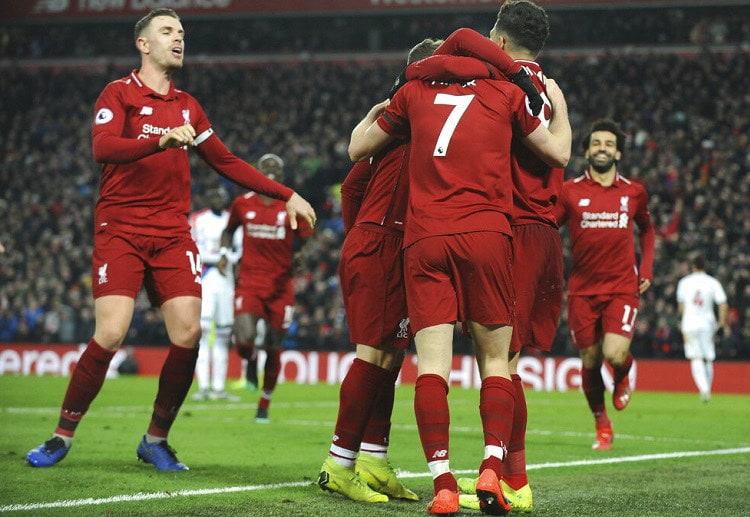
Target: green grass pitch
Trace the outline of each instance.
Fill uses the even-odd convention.
[[[34,469],[25,464],[25,453],[48,438],[55,426],[68,378],[0,376],[0,516],[257,516],[354,517],[424,515],[432,487],[416,430],[412,403],[414,386],[398,387],[389,455],[405,483],[423,498],[419,503],[397,501],[376,505],[359,504],[320,490],[314,482],[329,447],[337,412],[338,386],[280,384],[271,405],[271,424],[256,424],[253,419],[258,394],[240,391],[242,402],[186,402],[169,438],[180,459],[191,468],[188,472],[164,473],[136,461],[135,449],[148,423],[157,379],[125,377],[108,380],[78,429],[74,446],[66,459],[54,468]],[[750,517],[750,396],[716,395],[709,404],[701,404],[696,394],[635,392],[630,406],[622,413],[608,408],[616,434],[612,451],[592,451],[593,421],[581,392],[553,393],[527,391],[529,410],[527,457],[535,507],[533,516]],[[451,466],[458,475],[474,476],[484,449],[478,412],[478,391],[453,387],[448,397],[451,405]],[[459,516],[481,515],[471,510],[461,510]]]

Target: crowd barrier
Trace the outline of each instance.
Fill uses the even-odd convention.
[[[51,375],[68,376],[86,345],[38,344],[8,344],[0,344],[0,375]],[[342,352],[286,350],[281,354],[282,366],[279,382],[303,384],[340,384],[355,357],[353,352]],[[579,390],[581,385],[580,359],[576,357],[548,357],[527,356],[520,359],[518,370],[527,388],[539,391],[560,391]],[[690,372],[690,363],[686,360],[668,360],[636,359],[630,375],[631,384],[638,390],[649,391],[690,392],[696,391]],[[715,371],[713,393],[750,394],[750,362],[732,361],[718,361],[713,364]],[[167,352],[167,348],[134,346],[121,349],[112,361],[109,376],[118,376],[118,367],[130,353],[138,364],[137,375],[158,376]],[[452,358],[451,385],[479,389],[481,382],[474,358],[470,355],[457,355]],[[399,379],[400,384],[414,384],[417,376],[417,359],[415,354],[407,354]],[[242,370],[241,360],[237,354],[230,353],[228,377],[240,379]],[[608,389],[612,389],[611,371],[605,366],[603,370],[605,383]],[[263,364],[265,354],[260,350],[258,363]]]

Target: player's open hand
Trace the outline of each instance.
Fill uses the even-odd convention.
[[[558,84],[554,79],[546,78],[545,85],[546,94],[552,105],[553,110],[557,109],[561,111],[564,108],[567,115],[567,104],[563,93]]]
[[[639,293],[642,294],[650,287],[651,283],[651,281],[647,278],[641,277],[639,281]]]
[[[195,129],[189,124],[188,124],[174,128],[160,138],[159,144],[160,148],[164,149],[171,148],[179,148],[187,145],[192,146],[194,145],[194,139],[196,135]]]
[[[310,204],[295,191],[286,203],[286,207],[289,218],[291,229],[295,231],[298,227],[297,217],[303,217],[313,229],[316,222],[316,215],[314,210]]]

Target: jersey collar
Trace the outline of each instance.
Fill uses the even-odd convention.
[[[170,87],[168,93],[164,95],[158,93],[145,85],[138,75],[138,69],[133,69],[130,75],[133,82],[139,89],[140,93],[144,96],[155,97],[167,100],[171,100],[177,98],[179,91],[174,87],[174,83],[170,80]]]

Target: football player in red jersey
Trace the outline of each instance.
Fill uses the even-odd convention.
[[[513,319],[514,291],[511,269],[512,257],[510,218],[512,207],[511,145],[514,131],[551,166],[563,167],[570,157],[570,129],[564,97],[552,80],[546,86],[555,111],[548,131],[527,107],[526,95],[512,83],[482,77],[464,81],[415,80],[407,82],[391,99],[375,106],[353,131],[349,149],[352,160],[367,159],[397,137],[411,136],[411,148],[409,164],[410,197],[405,226],[405,274],[409,317],[415,336],[418,359],[418,376],[415,393],[415,414],[424,451],[433,479],[435,497],[426,509],[432,514],[451,514],[458,510],[457,482],[449,468],[449,435],[448,381],[451,365],[453,328],[456,321],[463,321],[473,336],[482,382],[479,407],[485,433],[485,457],[481,469],[478,493],[486,511],[503,514],[510,510],[500,487],[501,464],[509,439],[515,393],[507,365]],[[470,57],[435,56],[409,66],[432,60],[452,69],[462,63],[479,64],[478,70],[488,71],[484,64]]]
[[[226,255],[231,246],[233,235],[238,228],[242,228],[242,254],[240,258],[234,303],[235,323],[234,328],[237,349],[241,356],[248,360],[248,367],[253,367],[254,344],[258,320],[263,319],[266,323],[264,380],[255,418],[258,423],[269,423],[268,411],[281,368],[282,342],[293,319],[295,296],[293,282],[293,258],[295,235],[305,239],[312,235],[314,229],[303,220],[296,229],[292,227],[284,202],[260,193],[250,192],[235,198],[230,209],[227,225],[222,234],[220,267],[227,261]],[[261,156],[258,162],[259,168],[268,178],[283,182],[284,172],[284,161],[277,155],[270,153]]]
[[[563,289],[563,260],[561,240],[553,210],[562,186],[565,171],[561,168],[550,167],[521,142],[519,138],[513,137],[511,171],[513,179],[513,208],[511,216],[511,227],[513,231],[513,278],[516,288],[516,301],[513,330],[511,339],[509,368],[516,394],[511,433],[501,479],[502,491],[515,511],[529,512],[533,510],[532,494],[526,470],[525,443],[527,408],[523,385],[517,370],[521,348],[549,351],[554,341],[562,305]],[[544,105],[538,116],[544,125],[548,125],[551,117],[551,106],[545,90],[546,78],[537,60],[549,34],[549,20],[543,8],[528,0],[509,0],[502,5],[489,38],[467,28],[456,30],[435,53],[478,57],[494,65],[504,60],[506,53],[528,72],[534,85],[542,95]],[[470,495],[476,493],[476,478],[459,478],[458,483],[462,493],[460,505],[479,510],[479,501]]]
[[[555,214],[560,225],[568,223],[572,248],[572,264],[567,286],[568,320],[572,342],[579,351],[582,362],[582,388],[595,419],[596,439],[592,447],[596,450],[610,450],[613,438],[613,429],[604,404],[605,389],[601,369],[604,359],[612,366],[614,373],[613,406],[622,411],[630,402],[631,392],[628,376],[633,360],[629,350],[641,296],[651,286],[655,241],[655,233],[648,207],[648,194],[641,184],[620,175],[617,166],[624,150],[625,136],[617,124],[607,119],[595,121],[582,143],[589,166],[583,174],[564,183],[560,199],[555,208]],[[634,224],[638,227],[638,237],[641,255],[640,264],[637,259],[634,241]]]
[[[192,383],[200,336],[201,284],[201,261],[187,221],[191,200],[191,177],[187,151],[191,149],[219,173],[245,187],[284,201],[293,229],[300,219],[312,226],[316,216],[310,204],[286,186],[273,181],[230,152],[215,133],[199,102],[174,86],[171,75],[182,67],[185,51],[185,33],[179,17],[172,9],[156,8],[135,24],[135,44],[141,56],[141,68],[107,85],[96,101],[92,133],[93,157],[101,166],[100,196],[96,206],[93,263],[93,293],[95,300],[95,331],[71,376],[53,438],[27,453],[27,460],[34,467],[50,467],[63,459],[71,448],[76,428],[102,386],[109,363],[126,336],[134,312],[135,298],[143,284],[152,303],[162,310],[170,345],[160,376],[150,424],[137,449],[137,457],[161,470],[188,470],[168,444],[166,438]]]
[[[374,503],[387,501],[389,497],[418,501],[418,496],[399,481],[387,457],[396,382],[405,354],[411,340],[403,274],[403,231],[408,199],[408,171],[409,143],[398,139],[368,161],[356,163],[342,185],[342,215],[347,233],[341,252],[339,275],[351,340],[355,347],[356,357],[341,384],[338,414],[332,442],[319,474],[318,483],[322,489],[339,493],[353,500]],[[406,63],[412,63],[431,55],[443,40],[425,39],[410,50]]]

